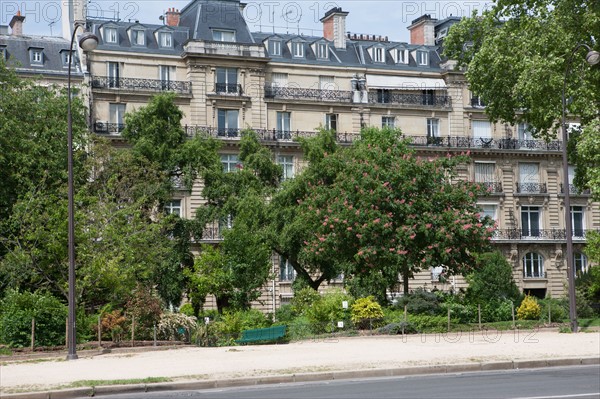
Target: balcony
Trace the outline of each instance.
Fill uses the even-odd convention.
[[[448,96],[443,96],[419,93],[400,93],[378,92],[368,92],[368,102],[371,104],[383,104],[406,105],[429,106],[446,108],[451,106],[451,98]]]
[[[569,194],[574,195],[590,195],[591,193],[590,189],[587,189],[581,190],[576,186],[573,184],[569,184]],[[562,182],[560,185],[560,192],[561,194],[565,194],[564,186]]]
[[[554,151],[561,151],[561,142],[557,141],[550,142],[546,142],[542,140],[522,140],[467,137],[459,136],[434,137],[430,136],[405,136],[412,140],[412,144],[416,146],[434,146],[454,148],[474,149],[513,150],[530,150],[534,147],[539,150]],[[527,145],[520,145],[527,141]]]
[[[193,40],[184,45],[184,50],[187,54],[194,55],[201,55],[234,56],[248,58],[248,57],[259,58],[266,58],[265,49],[262,44],[243,44],[231,42],[209,41],[199,41]]]
[[[185,81],[176,81],[152,79],[132,78],[117,78],[102,76],[92,76],[91,83],[93,89],[111,89],[127,91],[142,92],[161,92],[165,91],[178,93],[181,94],[191,94],[191,82]]]
[[[215,86],[215,93],[219,95],[230,95],[239,96],[243,95],[243,92],[241,84],[218,83],[216,83]]]
[[[494,231],[492,238],[495,240],[547,240],[566,241],[566,229],[528,229],[514,228],[512,229],[498,229]],[[588,233],[598,231],[594,230],[574,229],[572,236],[574,240],[586,240]]]
[[[184,130],[189,137],[199,136],[233,140],[240,139],[246,128],[224,128],[201,126],[185,125]],[[307,138],[316,136],[319,132],[315,131],[299,131],[268,129],[253,129],[260,141],[267,142],[277,141],[278,142],[294,142],[299,138]],[[344,133],[338,132],[336,135],[336,142],[344,144],[351,143],[361,135],[353,133]]]
[[[352,103],[352,91],[315,89],[288,87],[280,87],[268,85],[265,86],[265,97],[268,98],[302,100],[329,102],[335,102]]]
[[[121,123],[109,123],[101,121],[96,121],[93,126],[94,132],[100,134],[121,134],[125,127],[125,124]]]
[[[217,223],[212,223],[204,227],[202,231],[202,235],[199,240],[201,242],[209,242],[222,241],[223,239],[221,230],[221,226]]]
[[[502,183],[498,182],[475,182],[475,184],[478,184],[484,187],[487,192],[491,194],[499,194],[503,192],[502,187]]]
[[[516,183],[516,193],[523,194],[547,194],[547,187],[546,183]]]

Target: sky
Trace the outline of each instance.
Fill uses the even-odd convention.
[[[406,28],[415,19],[424,14],[430,14],[433,18],[442,19],[451,16],[470,16],[473,10],[482,10],[488,8],[491,2],[486,0],[470,0],[442,1],[420,0],[415,1],[395,0],[300,0],[291,1],[270,0],[247,0],[244,15],[251,31],[300,33],[306,35],[322,36],[322,26],[319,20],[332,7],[339,7],[350,13],[346,19],[346,30],[352,33],[371,34],[385,36],[394,41],[409,41],[409,34]],[[26,18],[24,25],[24,34],[61,36],[61,4],[63,0],[0,0],[0,25],[8,25],[17,8]],[[190,1],[172,0],[165,1],[153,0],[135,1],[111,0],[89,0],[89,17],[117,18],[126,21],[138,20],[142,23],[162,24],[158,17],[171,7],[182,9]]]

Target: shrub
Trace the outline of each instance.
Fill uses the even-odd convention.
[[[197,323],[196,317],[190,316],[180,313],[167,312],[161,315],[157,328],[160,338],[170,340],[178,340],[180,341],[189,340],[192,332],[196,329]]]
[[[128,320],[122,315],[122,311],[117,309],[103,314],[101,320],[102,332],[108,332],[113,342],[119,342],[122,340],[125,329],[125,325]]]
[[[557,299],[545,298],[547,299],[540,300],[539,303],[541,307],[541,319],[548,320],[548,314],[550,310],[550,317],[552,322],[561,322],[569,318],[569,307],[568,302],[564,299]]]
[[[226,312],[221,315],[213,322],[209,323],[207,334],[209,342],[213,342],[218,346],[235,345],[235,340],[240,337],[243,330],[269,327],[271,323],[263,313],[256,309],[249,309],[251,310]]]
[[[384,315],[381,306],[376,302],[372,296],[370,296],[363,298],[359,298],[352,306],[352,315],[351,320],[359,327],[357,328],[363,329],[370,325],[370,322],[374,319],[382,319]]]
[[[456,302],[445,302],[440,305],[440,308],[442,311],[440,315],[447,314],[447,310],[450,309],[450,313],[453,318],[459,323],[473,323],[478,321],[478,311],[476,305],[468,304],[464,304]]]
[[[135,324],[135,335],[136,339],[152,339],[154,326],[159,322],[162,312],[161,301],[154,289],[143,285],[138,285],[127,302],[126,307],[126,311],[130,322],[132,319]]]
[[[275,312],[275,320],[280,324],[286,324],[290,322],[297,316],[293,309],[292,305],[290,304],[285,304],[278,308]]]
[[[65,321],[67,317],[67,307],[56,298],[49,294],[38,292],[21,292],[11,289],[0,303],[0,342],[13,347],[29,346],[31,342],[31,331],[32,319],[35,319],[35,344],[39,346],[48,346],[65,345]]]
[[[310,338],[316,334],[313,330],[310,320],[305,316],[298,316],[291,321],[287,326],[286,335],[292,340],[298,340]]]
[[[518,319],[523,320],[539,320],[541,313],[541,308],[538,303],[536,298],[529,295],[527,295],[523,300],[521,304],[517,310],[517,315]]]
[[[312,306],[314,302],[318,301],[320,298],[320,294],[315,290],[309,287],[306,287],[294,292],[294,296],[291,301],[292,310],[296,314],[300,315],[304,315],[308,309]]]
[[[435,293],[426,291],[422,288],[419,288],[409,294],[398,298],[395,306],[400,309],[402,309],[406,306],[408,314],[423,314],[434,315],[440,313],[440,306],[438,297]]]
[[[396,335],[397,334],[413,334],[417,333],[417,330],[413,324],[409,322],[401,322],[388,324],[378,329],[378,332],[382,334]]]
[[[193,307],[191,303],[185,303],[179,308],[179,312],[187,316],[195,316],[195,313]]]
[[[419,332],[447,332],[447,325],[448,321],[446,316],[415,315],[408,315],[408,322]],[[454,319],[450,319],[452,323],[458,323],[458,320]]]
[[[504,256],[499,252],[483,253],[477,257],[477,266],[474,272],[468,275],[466,278],[469,285],[466,292],[466,297],[469,302],[482,304],[492,302],[497,303],[501,301],[508,300],[518,301],[521,295],[512,275],[512,268]]]
[[[342,307],[342,302],[347,301],[351,307],[353,300],[353,298],[340,290],[332,290],[319,297],[319,299],[313,302],[311,306],[305,311],[305,314],[313,325],[312,330],[317,333],[328,332],[334,332],[337,328],[337,321],[346,321],[348,318],[348,310]]]

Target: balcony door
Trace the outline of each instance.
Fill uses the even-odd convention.
[[[473,120],[472,123],[472,130],[474,142],[476,146],[485,148],[490,147],[492,140],[491,124],[489,121]]]
[[[171,89],[171,84],[175,79],[176,68],[174,66],[161,65],[159,68],[159,78],[161,82],[161,90],[167,90]]]
[[[540,193],[539,165],[536,163],[519,163],[519,193]]]
[[[108,62],[107,65],[108,87],[114,88],[118,88],[120,85],[120,72],[119,63],[117,62]]]
[[[237,68],[216,68],[216,86],[215,88],[217,93],[225,93],[238,94]]]
[[[231,109],[218,109],[218,136],[237,137],[238,135],[238,125],[239,111]]]
[[[521,219],[522,237],[540,237],[540,211],[539,207],[535,206],[521,206]]]
[[[571,213],[572,235],[574,237],[584,237],[584,206],[571,206]]]

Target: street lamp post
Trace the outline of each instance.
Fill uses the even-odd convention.
[[[571,218],[570,193],[567,146],[568,140],[568,135],[566,123],[566,94],[567,80],[573,58],[579,49],[583,47],[587,49],[586,62],[590,65],[594,65],[600,63],[600,53],[591,49],[588,45],[581,43],[574,48],[567,62],[565,70],[562,92],[562,115],[561,119],[562,137],[563,144],[562,149],[563,174],[564,198],[566,241],[566,253],[568,282],[569,304],[569,312],[572,332],[576,333],[578,331],[575,288],[575,275],[574,264],[572,223]]]
[[[78,358],[76,351],[76,338],[75,275],[75,248],[74,225],[74,199],[73,164],[73,146],[71,98],[71,76],[73,56],[73,48],[77,29],[84,26],[77,23],[74,27],[70,43],[69,51],[68,68],[67,93],[68,98],[67,103],[67,125],[68,179],[68,255],[69,259],[68,280],[68,314],[67,347],[68,351],[67,360],[73,360]],[[93,34],[89,32],[84,32],[79,39],[79,46],[85,51],[91,51],[95,49],[98,43],[98,38]]]

